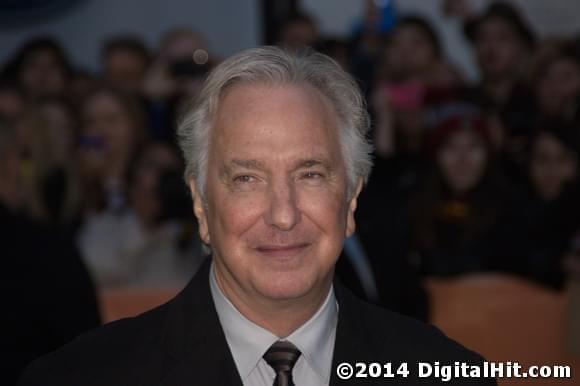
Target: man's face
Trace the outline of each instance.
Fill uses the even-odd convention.
[[[56,55],[51,49],[39,49],[27,57],[19,75],[22,84],[27,93],[35,97],[41,97],[52,96],[62,94],[66,86],[66,77],[65,72]]]
[[[504,20],[497,18],[491,18],[482,24],[476,36],[476,53],[479,66],[483,75],[490,78],[500,78],[506,76],[513,76],[514,71],[518,70],[520,64],[525,55],[525,49],[523,44],[518,37],[517,32]]]
[[[109,82],[127,92],[139,92],[147,69],[147,59],[138,54],[128,50],[119,49],[111,52],[106,57],[104,62],[105,76]]]
[[[341,251],[344,238],[354,231],[353,214],[360,185],[352,197],[347,197],[347,178],[339,144],[336,114],[329,101],[316,90],[308,86],[276,86],[243,84],[232,87],[222,98],[213,128],[209,151],[206,186],[206,206],[196,192],[194,184],[190,183],[194,197],[194,209],[199,221],[202,240],[212,246],[218,281],[225,291],[258,301],[289,300],[326,294],[332,280],[334,265]]]

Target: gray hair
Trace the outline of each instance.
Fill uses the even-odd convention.
[[[372,146],[367,139],[370,121],[363,97],[355,80],[341,68],[337,62],[327,56],[312,50],[291,51],[271,46],[264,46],[245,50],[229,58],[217,66],[208,76],[193,108],[184,115],[178,126],[179,144],[183,152],[186,163],[185,178],[194,180],[197,188],[203,198],[205,189],[210,132],[220,99],[226,90],[236,84],[245,83],[263,83],[279,85],[288,84],[307,84],[312,86],[328,98],[334,107],[341,123],[339,133],[341,148],[346,168],[349,196],[361,177],[366,184],[372,166],[371,152]]]

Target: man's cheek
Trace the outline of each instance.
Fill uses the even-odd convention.
[[[229,197],[221,201],[219,207],[216,212],[218,215],[219,229],[215,230],[230,235],[240,235],[258,221],[263,210],[263,203],[258,199],[246,196],[247,197]]]
[[[309,209],[305,209],[304,213],[316,226],[324,235],[339,238],[344,237],[346,225],[347,213],[343,206],[329,203],[321,204],[317,206],[313,206]]]

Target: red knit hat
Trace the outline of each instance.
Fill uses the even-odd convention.
[[[491,148],[491,140],[488,127],[483,117],[476,115],[455,115],[445,119],[432,129],[428,142],[428,150],[431,155],[435,155],[453,134],[461,130],[471,130],[480,136],[487,148]]]

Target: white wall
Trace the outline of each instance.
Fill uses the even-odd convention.
[[[320,24],[321,31],[326,35],[342,36],[346,36],[350,33],[355,22],[360,19],[362,13],[364,0],[300,0],[301,8],[315,17]]]
[[[101,44],[105,38],[118,34],[130,33],[140,36],[150,48],[156,47],[162,33],[174,26],[189,26],[205,35],[211,50],[221,56],[226,56],[241,49],[257,45],[261,42],[260,0],[85,0],[57,18],[18,29],[0,29],[0,63],[3,63],[28,37],[48,34],[56,37],[64,46],[75,64],[91,70],[98,69]]]
[[[93,70],[97,70],[100,49],[103,39],[119,33],[133,33],[141,36],[151,48],[155,48],[162,33],[172,26],[188,25],[203,33],[214,52],[224,57],[241,49],[261,43],[261,0],[84,0],[58,18],[17,29],[0,29],[0,63],[4,62],[28,37],[49,33],[59,39],[70,54],[75,64]],[[394,0],[402,13],[419,13],[425,15],[435,26],[441,36],[448,57],[470,78],[476,77],[476,73],[471,58],[470,48],[463,38],[460,25],[455,21],[445,18],[440,11],[441,0]],[[510,0],[519,6],[542,35],[568,35],[580,32],[580,0]],[[301,0],[303,7],[314,15],[320,21],[323,32],[334,35],[348,35],[353,25],[360,17],[365,0]],[[478,8],[482,8],[490,0],[469,0]]]

